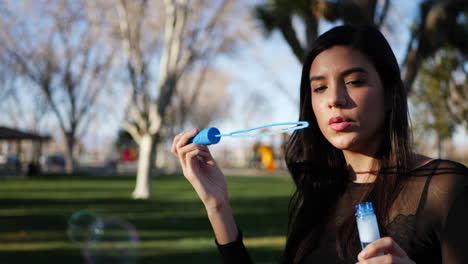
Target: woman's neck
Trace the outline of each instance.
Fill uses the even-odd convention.
[[[344,150],[343,152],[348,168],[350,175],[352,181],[358,183],[370,183],[376,181],[376,173],[379,168],[379,160],[372,156],[365,154]]]
[[[351,180],[356,183],[371,183],[375,181],[377,176],[377,173],[380,168],[380,164],[379,159],[371,155],[347,150],[343,150],[343,152],[347,165]],[[430,162],[432,158],[416,153],[412,153],[411,163],[409,165],[409,169],[415,169],[425,165]]]

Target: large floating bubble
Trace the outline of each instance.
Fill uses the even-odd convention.
[[[84,249],[84,254],[88,264],[133,264],[137,263],[138,257],[139,238],[135,229],[131,224],[121,219],[115,218],[98,218],[91,227],[89,237]]]
[[[88,241],[88,236],[89,238],[91,228],[94,224],[98,218],[95,214],[90,211],[86,210],[81,210],[74,213],[70,218],[68,222],[67,235],[69,240],[75,242],[84,242]]]

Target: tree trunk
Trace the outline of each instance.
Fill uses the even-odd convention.
[[[442,158],[443,144],[443,140],[439,135],[437,138],[437,144],[438,158],[440,159]]]
[[[65,132],[66,147],[65,164],[65,169],[67,174],[71,174],[75,172],[75,161],[73,155],[75,140],[73,133],[67,132]]]
[[[413,83],[416,78],[417,75],[423,61],[423,56],[416,50],[412,50],[409,54],[406,63],[406,67],[403,80],[404,85],[408,92],[408,94],[411,92]]]
[[[138,164],[137,179],[136,186],[131,196],[135,199],[148,199],[151,194],[151,181],[150,176],[151,160],[152,162],[151,156],[153,145],[153,140],[154,140],[152,135],[148,133],[141,136],[141,140],[139,146],[139,157]]]

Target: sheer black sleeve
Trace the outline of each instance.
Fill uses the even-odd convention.
[[[442,259],[444,264],[457,264],[468,263],[468,187],[465,187],[457,196],[453,202],[449,210],[445,221],[445,225],[442,231],[441,238]]]
[[[455,162],[441,161],[429,184],[426,208],[425,208],[427,219],[431,219],[428,213],[432,214],[432,224],[438,237],[439,236],[442,263],[447,264],[457,264],[468,263],[468,169],[464,166]]]
[[[232,242],[227,244],[221,245],[216,241],[215,242],[217,246],[222,259],[222,263],[227,264],[249,264],[253,263],[249,254],[243,243],[242,231],[241,233],[240,229],[236,240]]]

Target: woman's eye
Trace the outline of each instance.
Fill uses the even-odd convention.
[[[366,82],[362,80],[353,80],[351,81],[346,82],[347,86],[349,84],[356,86],[359,86],[364,84]]]
[[[328,86],[321,86],[316,88],[315,88],[312,90],[316,93],[324,91],[327,87]]]

